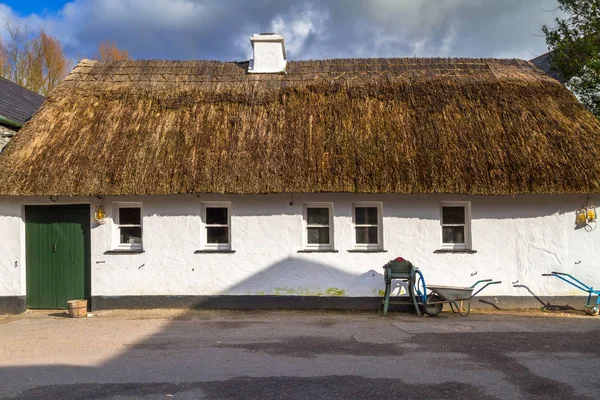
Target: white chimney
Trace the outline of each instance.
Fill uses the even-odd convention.
[[[286,54],[284,40],[283,36],[272,33],[262,33],[260,34],[254,34],[250,39],[253,49],[253,58],[249,63],[248,73],[280,73],[286,70]]]

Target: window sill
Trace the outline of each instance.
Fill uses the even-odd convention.
[[[115,249],[113,250],[108,250],[103,253],[106,255],[126,254],[140,254],[145,252],[144,250],[140,249]]]
[[[202,250],[198,250],[194,251],[194,254],[232,254],[236,252],[235,250],[229,249],[200,249]]]
[[[473,254],[477,253],[477,250],[467,249],[437,249],[439,250],[434,250],[433,253],[438,254],[445,254],[449,253],[462,254]]]
[[[349,249],[351,250],[347,250],[347,252],[352,253],[386,253],[387,251],[388,250],[380,249]]]
[[[300,249],[302,250],[298,250],[297,253],[339,253],[339,251],[338,250],[330,249]]]

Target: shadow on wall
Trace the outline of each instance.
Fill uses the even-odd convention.
[[[531,290],[527,285],[521,284],[513,284],[513,287],[518,288],[522,288],[528,291],[539,304],[541,309],[548,310],[557,310],[566,311],[575,310],[575,308],[569,305],[553,305],[549,302],[545,302],[542,298]]]
[[[582,310],[586,302],[587,296],[545,296],[534,293],[528,285],[522,284],[517,281],[511,285],[515,288],[527,290],[527,295],[513,296],[503,296],[503,300],[499,301],[497,297],[483,295],[479,295],[473,299],[481,304],[485,304],[488,308],[492,308],[498,310],[525,309],[538,309],[546,311],[573,311]],[[565,305],[553,304],[560,301],[564,301]]]
[[[289,257],[271,265],[265,269],[226,289],[222,294],[235,295],[245,295],[249,294],[262,295],[292,295],[315,296],[351,296],[357,293],[368,294],[376,297],[378,289],[384,289],[383,274],[372,269],[360,275],[355,275],[325,264],[297,257]]]
[[[296,257],[290,257],[277,262],[237,283],[232,284],[218,295],[199,296],[195,295],[153,296],[97,296],[92,299],[92,306],[94,310],[123,308],[136,309],[166,308],[209,309],[339,309],[350,310],[379,310],[385,286],[383,274],[373,269],[359,275],[352,274],[326,264]],[[393,281],[392,294],[406,293],[408,287],[399,281]],[[222,279],[227,279],[227,273],[234,277],[236,273],[224,271]],[[409,310],[408,306],[398,305],[395,310]]]

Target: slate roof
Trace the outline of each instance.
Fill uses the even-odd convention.
[[[550,63],[551,59],[552,52],[551,51],[536,57],[530,60],[530,62],[550,76],[560,82],[564,84],[566,81],[560,73],[553,70]]]
[[[3,78],[0,78],[0,116],[23,124],[28,121],[44,102],[45,97],[20,86]]]

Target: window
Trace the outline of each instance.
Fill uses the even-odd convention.
[[[324,250],[333,249],[333,206],[329,203],[321,203],[317,204],[314,203],[310,204],[305,204],[304,209],[305,233],[305,245],[306,249]]]
[[[227,203],[204,203],[203,208],[204,236],[205,248],[210,249],[231,249],[230,238],[230,205]]]
[[[354,204],[353,211],[353,217],[355,242],[355,247],[359,249],[376,250],[380,250],[383,248],[382,243],[382,224],[381,211],[382,207],[381,203],[360,203],[358,204]]]
[[[470,202],[442,202],[441,207],[442,247],[448,249],[470,249],[471,245],[470,230]]]
[[[141,204],[117,204],[115,208],[115,225],[116,225],[118,241],[117,246],[119,249],[142,250],[142,221]]]

